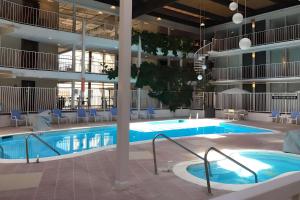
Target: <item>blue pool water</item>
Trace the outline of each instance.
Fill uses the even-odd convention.
[[[251,151],[242,151],[232,155],[234,158],[242,163],[250,169],[257,173],[258,178],[258,182],[263,182],[285,173],[290,172],[300,171],[300,157],[291,154],[287,154],[274,152],[267,152],[259,151],[255,152]],[[255,180],[254,175],[230,161],[227,159],[211,162],[210,161],[212,177],[210,177],[212,182],[217,182],[227,184],[253,184]],[[187,171],[191,174],[201,179],[205,179],[205,170],[203,164],[196,164],[188,166]]]
[[[211,120],[213,122],[206,122],[199,120],[169,120],[165,121],[148,122],[138,123],[132,123],[130,126],[130,142],[136,142],[149,140],[153,139],[156,134],[161,133],[174,138],[200,135],[207,134],[252,134],[271,133],[271,130],[260,129],[253,127],[244,126],[227,123],[216,122]],[[80,129],[74,129],[45,132],[41,133],[39,136],[63,155],[75,153],[87,150],[101,147],[105,147],[116,144],[117,130],[115,124],[110,126],[95,127]],[[0,151],[0,157],[7,159],[25,159],[25,135],[16,135],[12,136],[0,137],[0,147],[2,147],[5,155],[1,156],[1,148]],[[56,156],[56,154],[47,148],[36,139],[32,137],[29,140],[29,150],[30,158]]]

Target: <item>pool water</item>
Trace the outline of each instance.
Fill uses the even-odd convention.
[[[258,178],[258,182],[263,182],[285,173],[290,172],[300,171],[300,157],[295,155],[276,152],[260,151],[244,151],[232,154],[231,156],[238,161],[246,166],[257,174]],[[228,184],[254,184],[255,180],[254,175],[227,159],[223,159],[225,160],[221,160],[210,162],[212,175],[209,179],[213,182]],[[193,164],[188,167],[187,170],[190,174],[202,179],[206,179],[205,175],[205,171],[204,164]]]
[[[198,119],[200,120],[170,120],[151,122],[130,123],[130,129],[129,142],[139,142],[153,139],[155,135],[162,133],[173,138],[193,136],[208,134],[253,134],[272,133],[272,131],[268,130],[222,122],[223,121],[212,120],[206,121]],[[44,132],[38,135],[41,138],[53,147],[62,155],[71,154],[97,148],[110,146],[116,144],[117,138],[117,128],[115,124],[110,126],[95,127],[79,129],[73,129],[54,131]],[[26,134],[19,135],[0,137],[0,146],[4,149],[4,154],[0,153],[1,158],[8,159],[23,159],[26,157],[25,152],[25,138]],[[58,156],[43,144],[42,144],[35,138],[31,137],[29,140],[29,154],[30,158],[43,157],[47,157]]]

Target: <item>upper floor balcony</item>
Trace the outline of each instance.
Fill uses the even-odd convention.
[[[0,0],[0,18],[6,20],[11,21],[17,23],[39,27],[61,31],[82,34],[82,26],[83,20],[85,20],[86,26],[86,34],[89,36],[100,37],[102,38],[116,40],[118,37],[118,26],[114,24],[107,23],[104,21],[96,20],[98,19],[93,17],[87,18],[80,17],[78,16],[74,17],[73,15],[66,14],[59,12],[49,11],[32,7],[25,6],[17,3],[6,0]]]
[[[12,72],[18,76],[29,77],[50,78],[66,80],[81,80],[81,75],[82,61],[80,52],[76,52],[74,57],[69,53],[58,54],[50,53],[38,52],[21,50],[2,47],[0,47],[0,68]],[[116,67],[115,66],[115,61],[108,62],[109,60],[102,57],[101,53],[95,52],[90,52],[85,58],[85,67],[86,79],[92,81],[101,81],[112,82],[103,71],[105,66],[112,68]],[[31,70],[35,70],[34,74]],[[67,74],[61,72],[68,72]]]
[[[290,79],[294,80],[296,79],[300,79],[300,61],[296,61],[294,62],[288,62],[268,64],[249,66],[236,67],[220,68],[214,68],[212,71],[212,75],[213,79],[217,82],[239,81],[248,80],[253,80],[257,81],[262,80]]]
[[[266,31],[255,32],[248,34],[231,37],[226,38],[222,39],[213,39],[212,42],[212,48],[209,50],[216,52],[220,52],[234,50],[239,49],[239,41],[243,38],[245,37],[251,39],[252,43],[252,48],[261,46],[266,45],[279,43],[297,40],[300,40],[300,24],[294,24],[296,25],[292,25],[279,28],[264,30]]]

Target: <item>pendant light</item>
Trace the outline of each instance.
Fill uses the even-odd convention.
[[[240,13],[239,12],[238,7],[234,10],[238,10],[237,11],[233,16],[232,19],[233,23],[238,24],[242,23],[243,22],[243,18],[244,18],[242,14]],[[238,0],[236,4],[238,5]],[[236,2],[231,2],[234,3]]]
[[[234,11],[238,9],[238,4],[237,3],[233,1],[233,2],[230,3],[229,8],[231,11]]]
[[[240,49],[245,50],[247,50],[251,48],[252,44],[251,40],[249,38],[245,37],[241,39],[239,43],[239,45]],[[247,6],[247,0],[245,0],[245,23],[244,27],[245,25],[245,30],[244,35],[246,35],[246,22]]]

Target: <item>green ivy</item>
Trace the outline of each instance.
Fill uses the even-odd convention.
[[[158,54],[158,49],[160,49],[163,55],[163,56],[167,56],[169,51],[172,51],[173,55],[177,57],[180,50],[183,54],[184,59],[189,52],[193,52],[193,45],[194,47],[193,40],[192,40],[188,38],[172,36],[164,35],[166,34],[147,32],[149,31],[143,31],[141,32],[133,30],[132,35],[132,44],[137,45],[139,44],[139,36],[141,37],[142,47],[143,51],[149,54],[156,55]]]
[[[185,106],[190,106],[192,99],[193,87],[189,83],[196,80],[196,74],[192,66],[181,67],[177,66],[167,66],[157,65],[153,63],[147,62],[143,62],[138,73],[136,64],[131,66],[131,74],[133,79],[137,77],[136,88],[142,88],[146,86],[150,87],[149,96],[157,99],[165,105],[167,105],[171,111],[175,111],[178,108]],[[106,72],[108,75],[109,79],[115,79],[118,75],[118,68],[114,69],[107,69]]]

